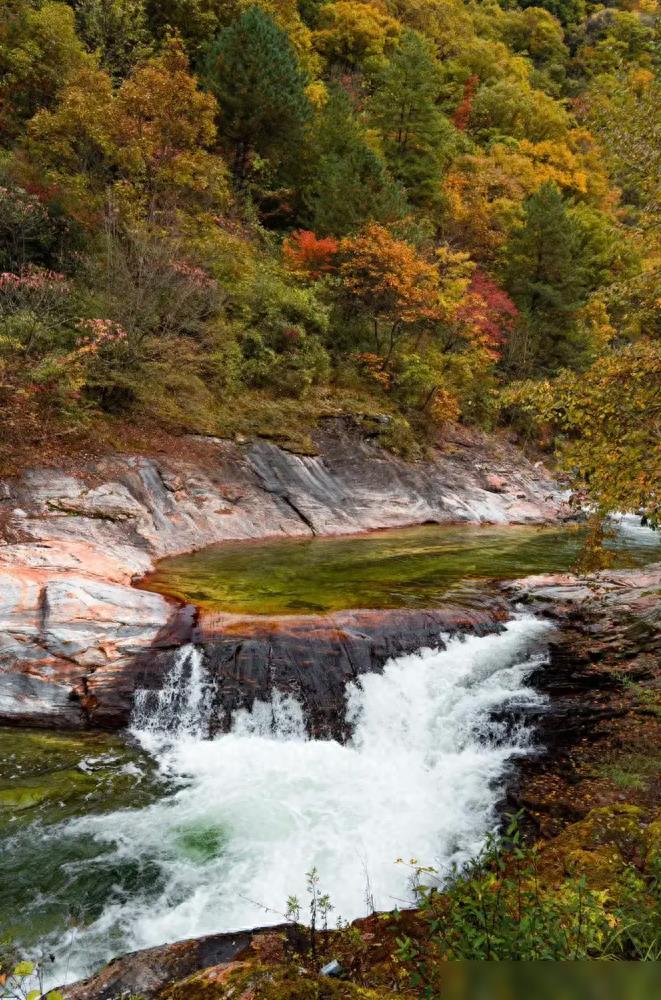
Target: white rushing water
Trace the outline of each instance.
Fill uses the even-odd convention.
[[[607,520],[614,533],[614,547],[617,548],[659,551],[661,554],[661,532],[641,523],[641,515],[620,512],[612,514]]]
[[[172,794],[147,807],[72,820],[67,826],[71,836],[87,836],[105,845],[104,864],[146,866],[154,872],[153,885],[109,899],[102,914],[93,925],[80,930],[68,962],[67,979],[74,979],[111,954],[218,931],[277,922],[291,893],[305,901],[305,873],[315,866],[334,906],[334,914],[349,919],[364,914],[367,876],[377,909],[391,909],[409,901],[408,870],[396,860],[414,858],[443,870],[476,852],[494,823],[494,810],[507,761],[529,748],[529,735],[523,727],[513,731],[493,721],[492,712],[512,706],[538,704],[539,698],[525,680],[544,657],[544,637],[549,626],[527,615],[511,620],[500,635],[448,639],[445,650],[426,650],[389,661],[382,674],[368,674],[347,689],[347,710],[355,731],[350,744],[307,739],[302,708],[290,697],[275,693],[271,702],[236,713],[231,733],[207,741],[201,738],[209,691],[198,652],[190,646],[181,651],[164,692],[137,698],[134,733],[177,785]]]
[[[141,740],[146,743],[150,734],[155,738],[154,743],[157,747],[163,737],[181,739],[186,738],[201,740],[208,734],[210,716],[212,708],[212,687],[205,674],[200,650],[190,644],[179,649],[162,690],[141,689],[135,692],[132,722],[132,729],[140,735]]]

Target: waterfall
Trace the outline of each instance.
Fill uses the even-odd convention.
[[[292,696],[275,691],[270,701],[256,701],[252,709],[235,712],[231,731],[208,740],[211,689],[198,651],[190,645],[179,652],[162,692],[138,692],[132,729],[156,760],[169,792],[150,804],[67,821],[59,837],[97,846],[98,856],[78,862],[71,877],[109,880],[101,909],[78,931],[65,976],[70,980],[89,973],[89,966],[117,954],[166,942],[278,921],[290,894],[305,900],[305,873],[315,866],[334,906],[334,914],[348,920],[364,914],[366,876],[377,908],[391,909],[411,901],[408,870],[395,860],[414,857],[442,873],[476,853],[493,827],[509,761],[531,750],[531,733],[524,723],[511,724],[543,700],[526,680],[544,662],[549,625],[525,613],[508,622],[500,634],[446,638],[444,647],[393,658],[380,673],[365,675],[346,686],[347,715],[354,732],[347,744],[310,738],[305,731],[303,709]]]
[[[165,679],[164,687],[160,690],[140,689],[135,691],[131,728],[138,735],[143,737],[143,741],[149,737],[163,738],[171,741],[183,738],[203,739],[209,736],[209,728],[213,703],[213,687],[203,665],[202,653],[196,646],[188,644],[179,649],[175,655],[173,664]]]
[[[296,739],[303,741],[307,739],[307,729],[304,711],[299,702],[293,696],[274,690],[270,701],[255,699],[250,710],[244,708],[234,711],[232,718],[232,733],[247,736],[252,735],[279,740]]]

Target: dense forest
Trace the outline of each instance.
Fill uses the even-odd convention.
[[[19,453],[118,441],[139,433],[263,434],[305,452],[314,422],[325,414],[351,413],[392,449],[414,459],[442,435],[446,421],[512,429],[521,441],[557,450],[559,462],[603,509],[641,509],[653,523],[658,516],[661,344],[658,325],[658,219],[655,215],[659,170],[658,25],[655,0],[538,0],[474,0],[336,0],[2,0],[0,30],[0,461],[9,469]]]

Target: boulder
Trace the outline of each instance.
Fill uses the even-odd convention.
[[[157,634],[166,627],[172,616],[172,608],[161,595],[90,578],[70,576],[64,578],[49,580],[45,587],[42,636],[46,646],[55,655],[70,659],[83,666],[98,666],[115,659],[135,656],[151,647]]]
[[[500,475],[493,473],[485,475],[485,489],[491,492],[500,494],[506,492],[508,487],[508,482],[506,478]]]

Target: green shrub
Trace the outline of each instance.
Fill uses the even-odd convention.
[[[423,940],[403,936],[398,939],[398,956],[410,969],[411,983],[420,989],[422,997],[436,998],[443,964],[446,960],[497,961],[560,961],[592,959],[657,960],[661,952],[659,944],[659,904],[661,900],[661,857],[650,850],[643,872],[628,864],[621,864],[607,890],[591,888],[586,875],[567,878],[559,885],[552,885],[544,878],[543,853],[536,847],[523,847],[517,817],[513,817],[503,839],[491,838],[481,854],[461,869],[455,868],[446,883],[439,888],[435,870],[413,864],[413,883],[428,930]]]

